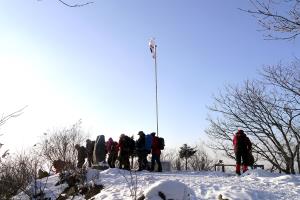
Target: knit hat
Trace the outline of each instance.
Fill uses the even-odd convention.
[[[140,131],[139,130],[138,135],[144,135],[146,134],[142,131]]]

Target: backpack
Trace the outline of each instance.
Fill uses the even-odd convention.
[[[160,150],[164,150],[165,142],[164,143],[164,138],[160,137],[158,137],[158,145]]]
[[[243,152],[247,151],[246,139],[245,135],[237,135],[236,138],[236,148],[237,152]]]
[[[130,138],[130,144],[129,145],[130,151],[134,151],[135,149],[135,140],[132,138]]]
[[[131,138],[127,136],[125,136],[125,138],[124,142],[125,140],[124,147],[129,149],[129,151],[134,151],[135,149],[135,141]]]
[[[247,157],[247,165],[249,166],[253,166],[255,161],[254,157],[251,152],[248,152]]]
[[[113,143],[112,141],[112,143],[110,151],[112,153],[117,153],[118,151],[118,143],[114,141]]]
[[[85,159],[87,156],[87,151],[85,147],[84,146],[80,146],[80,149],[78,151],[78,158],[81,159]]]
[[[146,135],[145,136],[145,148],[147,151],[151,151],[152,145],[152,139],[153,139],[152,135],[148,134]]]

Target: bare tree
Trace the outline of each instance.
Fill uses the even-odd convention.
[[[41,162],[39,162],[39,159],[23,152],[15,155],[5,160],[4,162],[0,163],[0,199],[9,199],[16,194],[21,191],[27,195],[31,200],[34,195],[41,191],[41,188],[38,187],[35,181],[37,180],[37,169],[41,167]]]
[[[294,104],[295,103],[299,105],[299,101],[298,99],[300,95],[300,76],[299,72],[300,68],[300,61],[299,59],[295,59],[294,61],[289,64],[284,64],[280,63],[276,65],[265,66],[261,74],[265,79],[265,82],[272,85],[276,87],[279,87],[283,89],[289,97],[289,99],[295,100]],[[300,108],[299,107],[295,110],[299,110]]]
[[[232,143],[233,132],[241,127],[247,133],[253,143],[253,152],[260,155],[262,159],[266,160],[278,169],[286,173],[295,173],[295,160],[299,150],[299,112],[291,112],[291,110],[297,110],[297,99],[292,96],[288,96],[285,88],[280,88],[275,84],[269,84],[259,81],[246,81],[243,86],[239,87],[227,86],[224,91],[214,98],[215,104],[209,109],[219,117],[213,119],[209,117],[210,127],[205,131],[215,143],[211,146],[215,149],[224,151],[228,157],[234,158]],[[299,68],[297,75],[299,77]]]
[[[212,169],[215,162],[216,161],[213,161],[205,150],[203,144],[201,144],[196,146],[196,150],[197,150],[193,157],[191,157],[190,161],[190,165],[193,170],[202,171],[202,170],[206,170],[207,171]]]
[[[289,115],[290,120],[285,124],[293,134],[297,144],[296,147],[297,148],[296,153],[296,159],[298,171],[300,172],[300,129],[299,125],[300,105],[299,107],[300,99],[300,62],[297,58],[295,61],[287,65],[280,64],[273,66],[266,66],[261,74],[265,79],[267,84],[271,84],[272,86],[281,88],[284,92],[284,95],[287,102],[282,109]]]
[[[37,144],[36,145],[37,152],[41,154],[45,159],[51,163],[55,160],[59,159],[63,161],[68,162],[73,164],[73,166],[76,166],[77,152],[75,149],[75,145],[78,144],[82,144],[83,142],[86,138],[83,133],[81,129],[81,120],[78,121],[78,122],[74,124],[71,128],[67,128],[59,129],[55,130],[44,135],[41,142]]]
[[[179,157],[178,151],[174,148],[168,148],[163,151],[162,152],[161,157],[161,161],[169,161],[171,164],[171,169],[175,169],[178,170],[177,164],[178,166],[178,163],[175,163],[179,161],[179,165],[181,165],[181,163]],[[180,168],[179,171],[181,168],[179,167]]]
[[[175,168],[177,171],[181,171],[183,167],[182,162],[181,164],[181,160],[178,156],[175,161]]]
[[[12,113],[7,115],[3,115],[2,113],[2,116],[0,118],[0,127],[6,123],[9,119],[18,117],[19,116],[24,113],[23,112],[24,110],[27,106],[24,107]],[[8,154],[9,156],[9,150],[5,150],[4,153],[0,154],[0,162],[1,164],[1,159],[5,158]],[[0,142],[0,150],[4,144]],[[0,134],[1,137],[3,135],[1,134]]]
[[[264,36],[268,39],[281,39],[288,40],[295,39],[300,33],[300,0],[249,0],[253,7],[254,8],[246,10],[242,9],[242,10],[247,12],[254,16],[257,20],[260,25],[267,34]]]

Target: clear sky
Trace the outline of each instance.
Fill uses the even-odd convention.
[[[178,147],[184,143],[193,144],[206,138],[204,131],[208,124],[206,120],[208,112],[207,106],[212,104],[212,95],[217,93],[226,84],[238,84],[249,78],[257,78],[258,70],[264,65],[277,63],[281,61],[287,62],[296,56],[300,56],[298,40],[290,42],[284,41],[265,41],[254,18],[237,8],[251,8],[247,0],[188,0],[154,0],[98,1],[82,8],[69,8],[54,0],[0,0],[0,85],[1,89],[0,104],[0,113],[7,114],[28,105],[22,116],[11,120],[0,129],[1,139],[7,148],[16,149],[26,148],[36,143],[41,135],[54,127],[62,127],[69,126],[81,118],[84,130],[94,139],[100,134],[117,139],[120,134],[136,135],[140,129],[148,133],[156,130],[154,64],[148,46],[149,39],[155,36],[158,47],[157,54],[158,74],[159,132],[165,139],[167,147]]]

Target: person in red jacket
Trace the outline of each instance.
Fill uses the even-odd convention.
[[[155,162],[157,163],[158,167],[158,172],[162,172],[162,168],[160,160],[161,150],[160,151],[158,137],[155,136],[156,133],[154,132],[152,133],[151,134],[153,138],[152,141],[152,146],[151,153],[152,151],[151,165],[151,169],[149,170],[154,171]]]
[[[124,134],[121,134],[119,141],[118,150],[119,148],[119,153],[118,157],[119,163],[119,169],[123,169],[130,170],[129,154],[130,150],[128,145],[128,141],[127,141],[129,137]]]
[[[246,172],[248,169],[247,163],[248,155],[251,150],[252,146],[252,144],[250,140],[246,135],[243,130],[238,130],[238,132],[234,135],[233,140],[234,151],[236,156],[236,172],[239,176],[241,174],[240,169],[242,162],[243,164],[243,172]]]
[[[109,154],[108,159],[107,161],[110,168],[115,168],[115,163],[117,159],[118,155],[118,143],[112,140],[114,139],[110,138],[109,139],[106,143],[106,150],[108,154]]]

